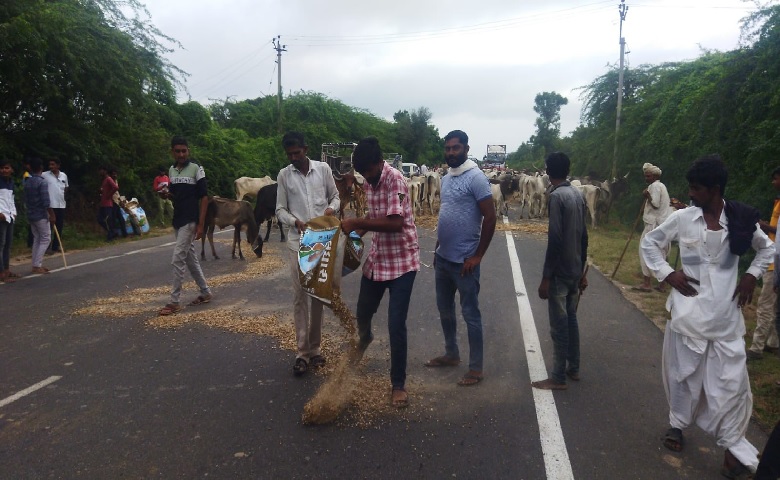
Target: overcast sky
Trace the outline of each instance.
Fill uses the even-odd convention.
[[[431,121],[442,135],[456,128],[469,133],[472,155],[482,158],[487,144],[507,144],[510,152],[534,134],[534,96],[542,91],[556,91],[570,100],[561,110],[563,136],[578,126],[581,107],[579,87],[587,84],[619,61],[619,17],[617,0],[486,0],[478,1],[454,0],[144,0],[155,26],[184,46],[167,57],[177,66],[192,75],[185,81],[190,98],[207,105],[214,99],[242,100],[277,93],[276,53],[270,40],[280,34],[287,51],[282,54],[282,84],[284,96],[301,90],[318,92],[391,121],[394,112],[427,107],[433,116]],[[627,67],[696,58],[703,48],[725,51],[738,47],[740,21],[754,6],[743,0],[631,0],[622,31],[627,43]]]

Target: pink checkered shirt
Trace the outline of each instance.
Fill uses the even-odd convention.
[[[375,187],[365,182],[368,211],[367,218],[381,218],[392,215],[401,215],[404,220],[403,229],[399,232],[374,232],[371,248],[363,267],[363,276],[375,281],[385,281],[395,279],[408,272],[420,270],[419,249],[418,237],[408,191],[408,186],[401,172],[384,162],[379,184]]]

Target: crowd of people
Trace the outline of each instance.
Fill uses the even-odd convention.
[[[775,238],[780,210],[780,197],[776,198],[770,221],[761,220],[757,209],[725,198],[728,171],[717,154],[696,159],[686,174],[691,205],[675,205],[661,180],[662,168],[646,162],[642,168],[648,187],[644,190],[643,217],[645,227],[640,240],[640,262],[643,281],[635,290],[650,291],[652,276],[658,281],[657,290],[671,289],[666,306],[672,316],[665,329],[662,353],[663,379],[668,401],[670,429],[662,436],[663,446],[680,453],[685,445],[684,429],[695,425],[714,436],[725,451],[722,472],[727,478],[776,478],[780,473],[780,424],[771,435],[760,463],[757,450],[745,437],[753,405],[746,363],[778,351],[777,336],[780,326],[780,272],[773,268],[780,251]],[[416,275],[420,268],[420,249],[406,179],[384,159],[378,139],[368,136],[357,143],[352,158],[354,169],[366,179],[367,216],[342,218],[341,227],[345,234],[373,232],[371,246],[363,265],[356,310],[358,362],[373,340],[372,320],[386,291],[390,292],[387,318],[390,343],[390,403],[399,409],[410,405],[406,385],[407,353],[407,316]],[[444,368],[460,366],[455,298],[457,292],[469,342],[469,367],[456,384],[467,388],[483,381],[483,333],[479,299],[481,263],[490,245],[497,221],[489,182],[469,156],[468,135],[456,129],[445,136],[444,158],[449,168],[443,179],[434,259],[436,301],[444,339],[444,353],[425,362],[425,367]],[[580,356],[577,306],[588,284],[586,205],[582,193],[569,183],[570,159],[557,151],[544,160],[550,181],[547,247],[538,295],[547,302],[553,349],[552,369],[547,379],[532,382],[533,389],[567,390],[567,380],[580,381]],[[289,229],[287,242],[293,289],[293,312],[297,349],[292,369],[297,377],[327,364],[321,350],[323,303],[304,294],[298,275],[298,242],[310,219],[339,211],[340,199],[329,164],[310,160],[304,135],[294,131],[285,133],[281,143],[290,164],[279,172],[276,216]],[[172,167],[161,167],[152,185],[160,200],[160,212],[170,214],[176,240],[172,255],[173,281],[169,302],[159,310],[159,315],[173,315],[182,309],[180,298],[186,269],[200,289],[191,306],[210,303],[213,295],[201,268],[194,242],[203,236],[208,198],[204,168],[191,160],[187,139],[175,136],[171,141]],[[50,161],[46,173],[39,158],[31,158],[24,180],[24,201],[32,236],[32,274],[49,273],[42,263],[46,249],[61,250],[59,236],[64,226],[65,194],[69,184],[58,159]],[[10,161],[1,161],[0,170],[0,281],[10,282],[19,276],[9,270],[9,254],[16,212]],[[117,179],[115,169],[101,168],[100,221],[110,241],[115,235]],[[749,350],[745,346],[746,329],[741,309],[751,301],[758,279],[764,281],[758,303],[758,324]],[[756,252],[746,272],[738,279],[739,257],[751,248]],[[679,257],[672,267],[667,257],[673,241],[679,244]],[[779,167],[771,175],[772,185],[780,192]]]

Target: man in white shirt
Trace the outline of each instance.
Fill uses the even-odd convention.
[[[59,158],[52,158],[49,162],[49,171],[44,172],[42,176],[46,181],[48,186],[51,209],[55,212],[55,220],[54,224],[60,237],[62,236],[66,204],[65,197],[69,185],[67,175],[60,170],[61,162]],[[61,248],[58,236],[52,232],[51,252],[59,252]]]
[[[689,195],[695,206],[673,212],[666,221],[645,236],[641,243],[644,260],[657,279],[673,286],[666,305],[672,316],[665,329],[663,352],[663,378],[670,409],[670,428],[663,438],[663,445],[674,451],[681,451],[684,444],[682,430],[694,424],[717,438],[718,445],[726,449],[722,473],[729,478],[744,478],[758,466],[757,449],[744,438],[752,409],[752,398],[747,370],[744,336],[746,331],[741,308],[751,301],[756,282],[772,261],[775,246],[758,226],[759,211],[737,202],[724,201],[723,196],[728,176],[725,166],[718,155],[698,159],[688,171]],[[675,240],[680,242],[682,270],[676,271],[666,262],[665,249]],[[737,283],[739,256],[752,246],[756,254],[747,271]]]
[[[308,148],[302,134],[298,132],[288,132],[283,137],[282,144],[290,164],[281,170],[277,177],[278,189],[277,194],[276,215],[279,222],[289,226],[287,241],[294,294],[293,313],[296,333],[297,353],[293,369],[294,375],[302,375],[308,371],[309,367],[322,367],[326,361],[321,352],[321,328],[323,316],[323,303],[306,295],[301,286],[298,275],[298,252],[301,233],[306,229],[306,223],[313,218],[325,215],[334,215],[339,210],[340,200],[331,169],[327,163],[310,160],[307,156]]]
[[[643,237],[666,220],[673,210],[670,204],[670,199],[666,187],[660,180],[662,170],[658,167],[650,163],[643,164],[643,174],[648,187],[642,192],[645,199],[643,217],[644,229],[640,238],[640,244]],[[651,292],[651,273],[646,264],[641,253],[641,246],[639,258],[644,281],[634,289],[641,291],[646,292]],[[663,292],[663,284],[659,284],[657,289]],[[668,255],[668,247],[665,253]]]

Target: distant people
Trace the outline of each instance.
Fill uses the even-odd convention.
[[[22,184],[23,190],[28,180],[31,176],[31,171],[29,163],[29,159],[25,158],[23,162],[23,167],[24,171],[22,177]],[[26,243],[28,248],[32,248],[33,243],[33,239],[32,228],[28,221],[27,228],[27,234]],[[22,201],[22,206],[24,203]]]
[[[665,327],[662,368],[670,411],[669,418],[670,426],[663,438],[663,446],[678,453],[684,446],[683,430],[694,424],[717,438],[717,444],[725,450],[722,473],[729,478],[746,478],[758,466],[757,449],[744,438],[752,409],[752,396],[748,377],[744,336],[746,331],[741,309],[751,301],[757,280],[767,268],[774,254],[773,244],[758,226],[759,214],[753,207],[723,199],[728,176],[725,165],[718,155],[710,155],[696,160],[686,174],[692,206],[672,213],[665,222],[645,236],[641,244],[644,260],[656,278],[669,284],[673,289],[667,302],[672,317]],[[664,250],[675,240],[680,241],[682,270],[675,271],[666,260]],[[739,258],[750,247],[755,248],[756,254],[745,274],[738,282]]]
[[[420,172],[423,176],[427,175],[428,171],[428,167],[424,164],[423,163],[420,167]]]
[[[345,234],[355,231],[362,237],[368,231],[374,232],[371,247],[363,266],[356,315],[359,339],[358,350],[360,357],[373,340],[372,319],[378,308],[386,290],[389,290],[388,317],[388,327],[390,346],[390,357],[391,403],[395,408],[403,408],[409,405],[408,393],[406,389],[407,351],[407,333],[406,322],[414,281],[420,266],[418,239],[407,184],[402,173],[384,161],[378,140],[374,137],[368,137],[359,141],[353,153],[353,163],[356,171],[366,179],[367,185],[365,189],[368,214],[362,218],[344,218],[341,225]]]
[[[747,353],[748,360],[759,360],[763,358],[763,352],[778,353],[778,332],[774,325],[777,297],[774,287],[774,263],[771,263],[762,278],[763,284],[757,305],[756,314],[757,323],[750,348]],[[780,214],[780,194],[775,199],[769,223],[763,220],[759,221],[760,228],[773,242],[775,239],[778,221]],[[780,192],[780,167],[776,167],[772,173],[771,182],[776,191]]]
[[[297,352],[292,372],[298,376],[306,373],[310,367],[317,368],[324,366],[327,361],[321,352],[321,333],[323,314],[323,303],[307,295],[301,287],[298,275],[299,267],[299,257],[298,253],[300,236],[306,229],[306,223],[313,218],[325,215],[334,215],[339,210],[340,199],[331,168],[326,162],[312,161],[307,156],[308,147],[302,134],[291,130],[282,137],[282,145],[290,164],[281,169],[277,177],[278,188],[277,193],[276,214],[278,221],[289,226],[287,241],[294,296],[293,301],[293,314],[296,334]]]
[[[173,205],[170,199],[165,198],[161,195],[156,195],[158,202],[158,210],[160,217],[160,222],[162,226],[167,226],[167,222],[166,218],[173,216]],[[158,169],[158,174],[153,181],[153,190],[156,194],[163,191],[167,191],[170,183],[166,168],[161,165]]]
[[[99,169],[99,174],[101,178],[100,197],[98,219],[99,225],[106,230],[107,234],[106,241],[111,241],[117,236],[116,232],[114,210],[113,211],[114,203],[113,199],[114,193],[118,191],[118,187],[116,183],[109,174],[109,167],[101,166]]]
[[[396,154],[394,158],[392,166],[401,172],[402,168],[402,157],[400,154]]]
[[[42,177],[43,163],[41,159],[36,157],[30,160],[31,175],[25,185],[25,203],[27,211],[27,218],[33,233],[32,260],[32,274],[47,274],[50,270],[42,266],[43,258],[51,239],[51,225],[55,220],[55,214],[50,206],[49,195],[49,187],[46,180]]]
[[[9,159],[0,159],[0,283],[12,283],[20,276],[10,271],[10,251],[13,238],[14,223],[17,215],[14,196],[13,168]]]
[[[548,379],[531,383],[534,388],[549,390],[567,390],[567,377],[574,381],[580,381],[580,348],[577,309],[581,295],[588,286],[586,273],[588,238],[586,223],[586,205],[583,195],[566,180],[570,170],[570,159],[564,153],[555,152],[548,155],[545,161],[547,173],[550,179],[548,240],[541,282],[538,291],[539,298],[548,301],[550,331],[553,343],[553,367]]]
[[[126,213],[122,205],[125,200],[123,198],[119,192],[118,171],[115,167],[110,167],[109,172],[110,177],[113,179],[116,185],[117,189],[113,196],[112,208],[114,221],[122,237],[127,238],[128,234],[127,227],[127,223],[125,220],[125,215]],[[135,229],[131,229],[135,235],[136,233]],[[128,218],[129,221],[133,222]]]
[[[60,170],[61,162],[59,158],[53,158],[48,163],[49,170],[41,174],[47,183],[49,190],[49,196],[51,207],[55,215],[55,219],[54,223],[60,238],[63,234],[64,222],[66,206],[66,195],[69,185],[67,175]],[[58,237],[55,233],[52,235],[51,252],[59,252],[61,248]]]
[[[649,186],[642,192],[645,199],[643,217],[644,229],[640,238],[640,244],[643,237],[659,225],[670,215],[673,210],[670,204],[670,199],[666,187],[660,180],[662,170],[658,167],[650,163],[646,163],[642,166],[645,181]],[[639,254],[640,266],[642,271],[643,279],[642,283],[633,289],[645,292],[651,292],[651,273],[644,261],[640,248]],[[657,290],[663,292],[664,288],[663,284],[658,284]],[[666,253],[668,256],[668,249]]]
[[[424,364],[428,367],[446,367],[460,365],[460,354],[457,342],[457,318],[454,294],[459,293],[461,311],[467,330],[469,345],[469,369],[457,383],[461,386],[474,386],[483,380],[483,333],[481,312],[479,308],[480,274],[480,265],[494,234],[496,218],[489,181],[473,161],[467,159],[469,148],[467,134],[460,130],[454,130],[445,135],[444,156],[449,168],[448,174],[441,179],[441,201],[437,231],[437,239],[433,262],[435,273],[436,300],[444,338],[444,355],[433,358]]]
[[[168,192],[162,192],[158,194],[173,200],[174,212],[172,220],[176,242],[173,250],[172,263],[174,278],[169,302],[158,313],[162,316],[172,315],[181,310],[180,299],[185,269],[186,268],[196,283],[200,293],[189,305],[202,305],[212,301],[212,293],[208,285],[200,265],[194,242],[204,236],[205,220],[208,202],[206,174],[202,166],[190,161],[188,143],[184,137],[176,136],[171,140],[171,152],[175,163],[169,168],[170,187]]]

